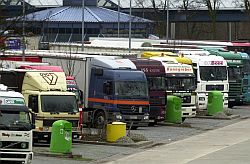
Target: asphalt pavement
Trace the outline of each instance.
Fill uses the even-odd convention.
[[[241,116],[230,119],[219,119],[197,118],[193,118],[187,119],[182,125],[160,125],[153,127],[143,127],[131,132],[142,134],[154,143],[147,146],[138,147],[122,146],[118,146],[106,144],[81,144],[73,144],[72,150],[73,154],[81,155],[83,159],[72,159],[65,157],[61,158],[50,156],[49,157],[45,154],[38,154],[39,151],[43,150],[48,152],[48,147],[34,147],[35,156],[33,164],[41,164],[45,163],[62,164],[62,163],[73,164],[106,163],[104,162],[111,163],[162,163],[179,164],[183,163],[198,164],[215,163],[213,164],[222,163],[250,163],[250,157],[247,158],[250,146],[250,133],[248,134],[250,127],[250,107],[248,106],[234,107],[230,112],[234,115],[238,115]]]
[[[119,159],[106,163],[111,164],[129,164],[134,163],[153,164],[157,163],[176,164],[236,164],[246,164],[250,163],[250,119],[248,118],[237,123],[213,130],[197,135],[178,141],[172,143],[157,147],[151,149],[146,151],[135,154]]]

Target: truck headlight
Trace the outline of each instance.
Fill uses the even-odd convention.
[[[49,131],[49,127],[43,127],[43,131]]]
[[[21,143],[21,148],[23,149],[27,148],[28,144],[24,142]]]
[[[144,120],[149,120],[149,116],[147,115],[145,115],[144,118]]]
[[[117,115],[115,116],[117,120],[122,120],[122,116],[121,115]]]
[[[30,164],[31,164],[33,158],[31,153],[28,157],[28,159],[27,163]]]

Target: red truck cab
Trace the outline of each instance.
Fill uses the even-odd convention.
[[[158,122],[163,121],[165,118],[166,104],[166,99],[167,93],[166,95],[165,80],[165,68],[162,64],[161,62],[155,60],[149,59],[130,59],[136,66],[138,70],[140,70],[144,72],[147,78],[148,84],[150,108],[149,117],[150,121],[150,125],[154,125]]]

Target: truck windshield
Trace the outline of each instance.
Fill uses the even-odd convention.
[[[242,79],[242,68],[238,67],[230,67],[229,66],[228,71],[229,80],[237,80]]]
[[[161,90],[165,90],[165,77],[148,77],[148,82],[149,88],[151,91],[155,91],[159,90],[157,91]]]
[[[74,113],[78,112],[76,96],[70,95],[71,96],[63,95],[44,95],[42,96],[41,97],[42,111],[45,112],[56,113],[65,112],[70,113]]]
[[[201,66],[200,69],[200,76],[201,80],[209,81],[222,80],[227,80],[227,70],[226,66]]]
[[[196,89],[195,78],[193,77],[172,77],[170,78],[166,78],[166,84],[167,90],[172,91],[194,91]]]
[[[118,81],[116,82],[115,83],[115,95],[119,96],[120,97],[148,97],[148,90],[147,83],[142,81]]]
[[[0,129],[3,130],[21,130],[31,130],[31,124],[30,117],[28,112],[12,111],[7,111],[3,110],[5,111],[0,111]]]

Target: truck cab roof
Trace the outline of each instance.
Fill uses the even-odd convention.
[[[48,63],[33,62],[19,61],[14,61],[4,60],[6,61],[2,62],[2,68],[10,69],[9,68],[15,69],[20,67],[21,66],[35,66],[40,65],[47,66],[50,64]]]
[[[17,98],[15,97],[23,98],[23,95],[21,93],[9,90],[8,91],[0,90],[0,97],[6,97]]]
[[[91,62],[93,66],[97,66],[101,68],[118,69],[137,69],[134,63],[128,59],[122,59],[106,58],[100,58],[96,57],[91,59]]]

